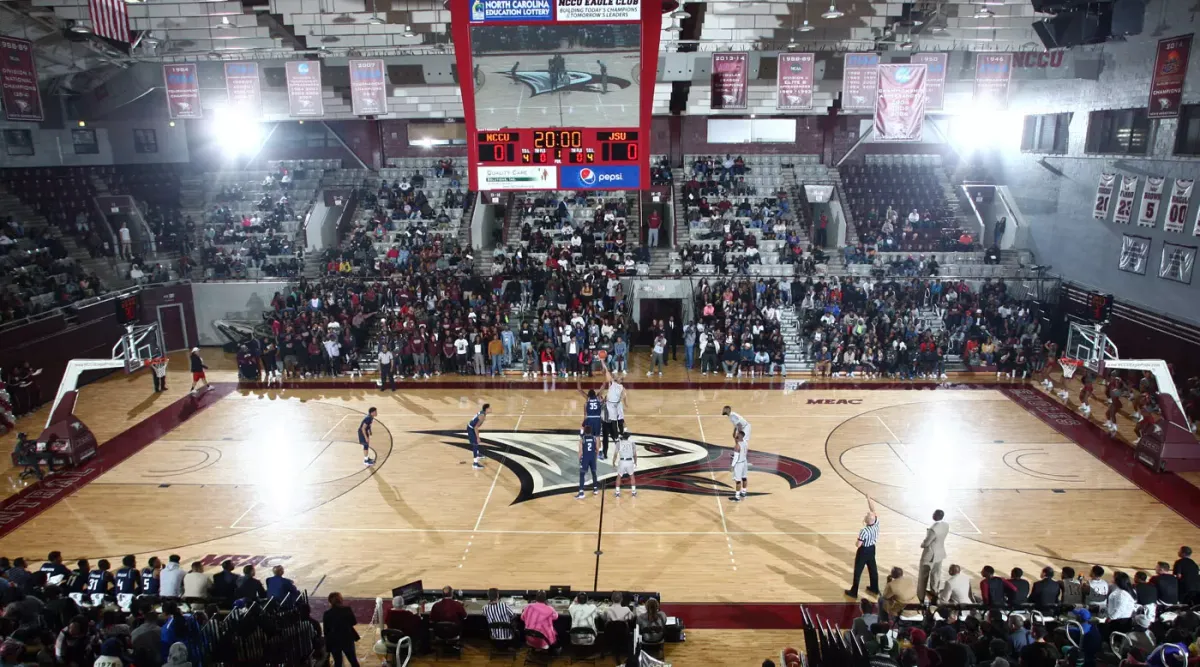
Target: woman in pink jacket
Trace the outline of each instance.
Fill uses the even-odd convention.
[[[556,633],[554,627],[554,621],[558,618],[558,614],[551,606],[546,603],[547,597],[545,591],[539,591],[534,602],[528,605],[521,614],[526,629],[537,631],[547,638],[548,644],[543,645],[542,641],[535,639],[529,640],[529,644],[536,648],[543,649],[553,645],[556,641]]]

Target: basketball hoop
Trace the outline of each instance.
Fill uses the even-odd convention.
[[[1061,367],[1064,380],[1070,380],[1078,369],[1084,365],[1082,360],[1070,357],[1061,357],[1058,361]]]

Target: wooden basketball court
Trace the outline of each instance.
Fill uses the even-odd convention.
[[[127,457],[4,536],[0,553],[37,559],[58,548],[69,558],[177,554],[213,565],[226,555],[284,567],[303,589],[372,598],[413,579],[460,588],[572,586],[577,588],[657,590],[673,602],[840,602],[868,493],[881,510],[880,566],[915,570],[920,541],[933,509],[943,508],[951,525],[948,559],[975,573],[985,564],[1035,573],[1045,564],[1149,568],[1183,544],[1200,542],[1196,526],[1060,433],[1010,397],[1014,386],[926,391],[898,388],[762,388],[718,382],[685,389],[657,389],[631,374],[627,423],[642,446],[639,496],[573,498],[577,481],[574,449],[583,403],[572,382],[515,384],[510,388],[441,388],[436,384],[384,393],[360,389],[238,390],[226,383],[194,414],[178,417],[173,410],[186,404],[187,376],[173,372],[169,393],[153,397],[148,377],[117,375],[84,388],[77,413],[104,441],[120,442],[131,425],[161,421],[171,430],[133,447]],[[741,504],[729,502],[731,424],[719,413],[727,403],[753,423],[750,498]],[[490,456],[484,471],[472,471],[464,427],[484,401],[493,406],[482,436]],[[364,467],[354,431],[369,407],[378,407],[374,467]],[[17,492],[16,470],[8,470],[9,492]],[[233,380],[217,370],[214,381]]]

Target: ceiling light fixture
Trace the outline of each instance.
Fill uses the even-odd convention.
[[[70,32],[78,34],[91,34],[93,29],[85,23],[79,21],[75,21],[69,28]]]
[[[220,23],[215,26],[216,29],[231,29],[234,27],[227,16],[223,16]]]
[[[974,13],[974,18],[979,19],[984,19],[994,17],[995,15],[993,11],[985,7],[981,7]]]
[[[404,30],[402,36],[406,38],[412,38],[417,36],[417,35],[410,25],[406,25]]]
[[[372,16],[367,22],[368,24],[373,25],[383,25],[387,22],[384,19],[378,16]]]
[[[807,32],[811,31],[815,29],[809,22],[806,18],[798,29],[798,31],[803,32]]]
[[[832,1],[828,10],[822,14],[822,18],[829,19],[835,19],[843,17],[844,13],[836,8],[835,4]]]
[[[692,15],[688,12],[681,8],[669,14],[669,17],[673,19],[677,19],[681,20],[691,18]]]
[[[321,39],[321,43],[336,43],[340,41],[340,38],[334,35],[324,35]]]

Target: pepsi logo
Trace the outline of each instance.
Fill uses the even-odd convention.
[[[590,168],[582,168],[579,174],[580,181],[586,185],[594,185],[597,179],[595,171]]]

